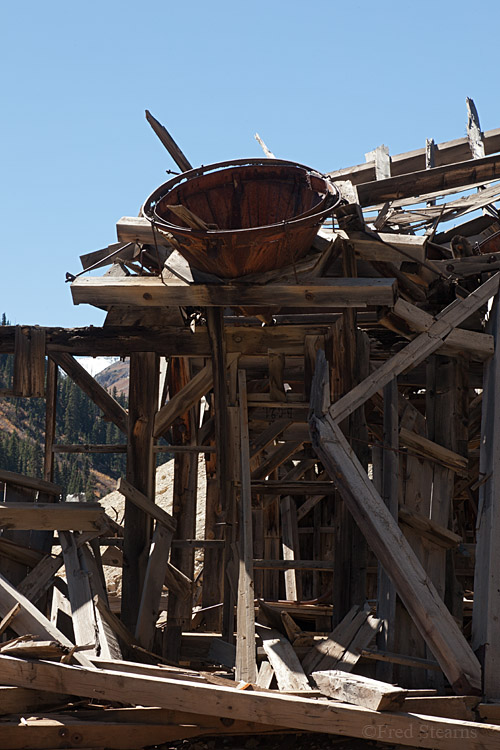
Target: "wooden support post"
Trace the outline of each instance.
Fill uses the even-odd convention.
[[[58,368],[54,361],[49,357],[47,361],[46,407],[45,424],[45,441],[44,464],[44,472],[43,477],[45,481],[53,482],[54,476],[54,455],[52,450],[55,438],[57,398],[57,390]]]
[[[384,387],[384,432],[382,466],[382,497],[393,518],[397,520],[398,516],[399,485],[398,394],[397,379],[395,378]],[[394,641],[396,626],[396,590],[391,580],[384,571],[383,567],[379,565],[378,578],[378,596],[377,615],[382,621],[382,627],[377,639],[377,644],[380,650],[394,652]],[[388,662],[378,662],[377,667],[377,678],[383,681],[390,682],[392,678],[392,664]]]
[[[226,348],[224,337],[224,330],[223,309],[218,307],[210,307],[206,309],[207,317],[207,324],[212,354],[212,359],[214,390],[215,431],[217,450],[216,459],[217,485],[219,490],[220,502],[225,525],[223,616],[222,630],[223,638],[229,642],[234,642],[234,610],[236,591],[235,582],[232,577],[234,572],[231,562],[233,554],[233,545],[236,539],[234,498],[231,483],[229,459],[230,453],[229,434]]]
[[[250,462],[248,420],[246,374],[244,370],[238,370],[239,412],[240,438],[240,479],[241,483],[240,504],[240,532],[239,549],[240,553],[239,564],[237,614],[236,657],[236,680],[243,680],[255,683],[257,678],[255,631],[255,619],[253,569],[253,541]]]
[[[158,383],[157,355],[150,352],[135,352],[130,357],[129,414],[128,422],[127,481],[154,503],[154,479],[153,424],[158,401],[157,389]],[[122,618],[125,625],[134,633],[135,629],[149,554],[149,547],[152,530],[151,517],[127,499],[125,505],[124,536],[124,555],[122,597]]]
[[[477,523],[477,536],[472,633],[472,645],[482,662],[484,673],[483,687],[486,700],[498,700],[500,696],[500,683],[498,677],[500,666],[500,599],[498,593],[500,589],[500,546],[498,542],[500,531],[500,505],[499,501],[500,483],[500,433],[498,427],[500,423],[500,302],[497,294],[490,313],[489,332],[495,337],[495,355],[485,366],[483,388],[479,475],[481,479]]]

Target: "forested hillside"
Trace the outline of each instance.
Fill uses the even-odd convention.
[[[43,454],[45,423],[45,400],[40,398],[1,398],[0,403],[0,468],[38,477],[43,477]],[[56,443],[82,444],[125,443],[126,439],[114,424],[104,421],[98,408],[72,381],[59,370],[57,399]],[[67,493],[85,492],[89,499],[97,492],[112,487],[116,478],[125,471],[125,454],[57,454],[55,464],[54,481],[64,487]],[[13,355],[0,354],[0,388],[8,388],[12,386],[13,364]],[[119,403],[126,407],[126,396],[113,392]],[[8,324],[4,314],[2,318],[2,325]]]

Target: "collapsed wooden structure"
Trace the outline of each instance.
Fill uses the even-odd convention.
[[[367,164],[331,174],[342,198],[332,223],[321,227],[308,254],[290,266],[230,280],[190,267],[164,232],[145,216],[118,221],[118,244],[81,258],[84,269],[112,265],[104,277],[72,277],[72,300],[107,309],[105,326],[74,330],[17,326],[0,328],[0,351],[14,353],[14,382],[4,396],[46,397],[44,479],[31,479],[0,471],[6,494],[0,508],[0,632],[12,635],[0,647],[1,689],[0,746],[7,748],[139,748],[202,734],[312,731],[419,747],[454,748],[459,738],[478,748],[500,748],[500,620],[499,509],[500,435],[496,427],[500,409],[499,216],[500,130],[481,133],[473,102],[469,102],[468,137],[391,158],[384,146],[367,155]],[[98,504],[66,502],[52,479],[56,452],[126,451],[128,473],[117,484],[126,501],[123,527],[109,518]],[[77,446],[55,444],[55,394],[59,367],[68,374],[124,433],[123,445]],[[76,362],[75,355],[130,357],[130,406],[126,411]],[[167,447],[175,462],[172,514],[155,505],[155,456]],[[123,566],[119,617],[105,589],[102,566]],[[198,461],[206,464],[205,534],[196,539]],[[149,116],[159,136],[184,172],[192,168],[166,131]],[[201,216],[176,205],[178,219],[195,231],[211,231]],[[441,225],[473,212],[480,213],[449,230]]]

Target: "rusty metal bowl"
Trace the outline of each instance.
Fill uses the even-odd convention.
[[[268,271],[292,264],[305,255],[310,248],[319,227],[340,203],[340,192],[329,178],[295,162],[270,159],[247,159],[209,165],[188,171],[166,182],[154,191],[142,207],[142,214],[154,224],[155,229],[172,236],[179,251],[194,268],[225,278],[237,278],[248,274]],[[201,229],[190,226],[176,215],[168,206],[184,206],[208,227]]]

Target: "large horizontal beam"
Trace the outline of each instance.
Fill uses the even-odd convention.
[[[426,169],[408,174],[366,183],[357,186],[360,206],[370,206],[392,200],[419,196],[425,193],[438,192],[460,187],[465,188],[484,182],[500,179],[500,153],[480,159],[472,159],[468,161],[430,169]]]
[[[165,356],[184,356],[207,357],[211,356],[211,352],[207,329],[198,325],[193,333],[188,327],[166,326],[157,329],[135,326],[105,326],[70,329],[58,328],[45,328],[47,354],[62,352],[78,356],[125,356],[138,351],[152,351]],[[224,329],[227,353],[267,356],[269,349],[278,350],[286,354],[301,356],[304,350],[304,339],[306,335],[324,335],[328,333],[331,320],[323,324],[303,324],[266,326],[246,325],[240,326],[226,325]],[[0,353],[14,353],[15,326],[0,326]]]
[[[411,714],[380,712],[334,701],[318,701],[269,691],[265,693],[164,678],[148,677],[104,670],[84,669],[44,661],[34,662],[0,655],[0,667],[4,684],[31,687],[43,686],[43,689],[89,697],[99,696],[101,700],[186,711],[192,714],[194,722],[200,710],[206,715],[224,717],[232,720],[253,721],[257,719],[261,724],[361,738],[397,739],[398,744],[443,750],[456,750],[458,736],[485,750],[498,750],[500,743],[500,728],[478,723]]]
[[[74,304],[86,303],[98,306],[127,305],[146,307],[185,306],[224,307],[268,307],[276,309],[282,307],[323,307],[327,308],[344,307],[364,308],[370,306],[386,305],[392,307],[396,299],[397,292],[395,279],[375,278],[351,278],[321,279],[319,283],[299,284],[271,284],[265,285],[247,284],[187,284],[175,279],[162,280],[156,277],[115,277],[85,278],[81,277],[70,284]]]
[[[471,159],[471,152],[468,138],[464,137],[436,144],[434,150],[434,161],[436,167],[452,164]],[[391,175],[397,176],[423,170],[426,168],[426,148],[422,148],[415,150],[391,156]],[[337,170],[329,173],[334,179],[349,180],[356,185],[376,180],[374,160],[362,164]],[[500,128],[484,132],[485,155],[490,155],[500,151]]]

